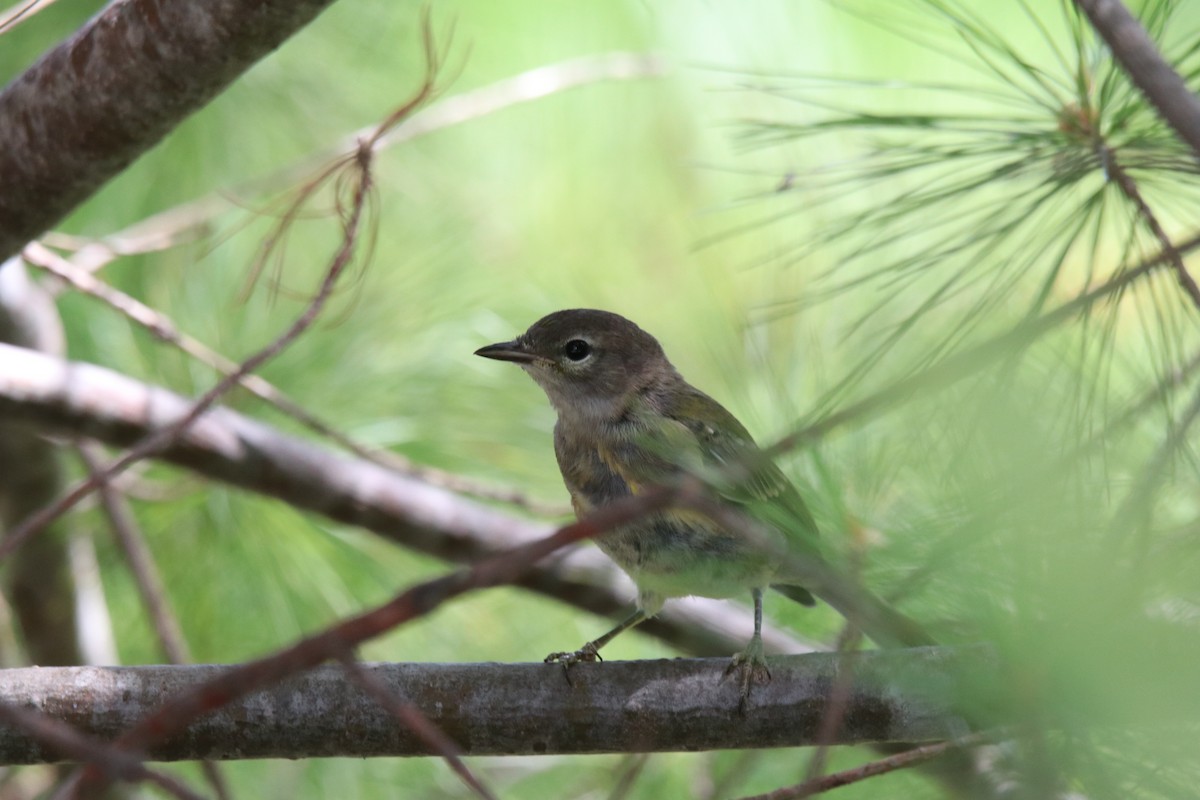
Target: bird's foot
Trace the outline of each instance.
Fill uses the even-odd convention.
[[[757,683],[768,683],[772,678],[763,651],[761,636],[755,635],[744,650],[734,655],[725,672],[725,678],[736,672],[739,673],[740,689],[739,714],[745,715],[752,684]]]
[[[545,658],[543,663],[560,663],[563,667],[564,675],[568,683],[573,685],[570,676],[570,667],[581,662],[591,663],[603,660],[594,642],[589,642],[578,650],[573,652],[567,651],[549,653]]]

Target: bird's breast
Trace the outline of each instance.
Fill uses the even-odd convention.
[[[747,587],[767,584],[772,569],[770,559],[762,552],[750,546],[746,538],[721,528],[704,515],[685,509],[672,509],[652,514],[614,529],[596,538],[598,547],[624,570],[642,590],[666,597],[697,595],[712,597],[730,597],[744,592]],[[583,516],[597,508],[637,494],[645,487],[627,478],[616,459],[620,457],[620,449],[600,444],[566,440],[557,448],[561,470],[577,515]]]

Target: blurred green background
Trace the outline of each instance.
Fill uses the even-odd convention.
[[[599,306],[629,316],[659,338],[677,367],[768,443],[803,423],[1103,282],[1125,259],[1156,251],[1094,161],[1095,147],[1063,126],[1075,90],[1099,95],[1107,59],[1061,4],[828,2],[457,2],[436,4],[430,14],[444,50],[443,98],[567,58],[621,51],[655,53],[668,68],[664,77],[600,82],[493,113],[400,145],[377,159],[375,258],[342,287],[331,313],[261,373],[307,407],[363,442],[566,505],[550,446],[554,412],[520,371],[471,356],[479,345],[509,338],[552,309]],[[1186,424],[1158,470],[1148,466],[1196,389],[1191,377],[1116,428],[1121,413],[1196,350],[1196,315],[1164,273],[944,391],[862,420],[782,462],[808,496],[836,550],[863,549],[864,579],[952,641],[996,641],[1012,685],[985,688],[1040,732],[1033,745],[1004,750],[1001,761],[1037,797],[1076,789],[1094,797],[1186,796],[1200,778],[1194,725],[1094,728],[1089,719],[1198,705],[1194,670],[1200,609],[1199,484]],[[420,4],[343,0],[171,135],[60,226],[73,233],[100,237],[172,206],[286,166],[377,120],[406,99],[421,80]],[[198,661],[232,662],[262,654],[447,568],[359,532],[155,465],[144,477],[171,485],[176,499],[135,506]],[[275,291],[269,273],[243,301],[257,248],[274,221],[262,200],[216,217],[214,235],[195,245],[116,261],[101,276],[173,318],[182,329],[236,360],[255,351],[289,324],[329,261],[337,230],[329,218],[300,219],[291,234]],[[515,590],[475,593],[363,649],[364,659],[440,661],[531,660],[595,637],[607,622]],[[226,766],[238,797],[458,797],[468,792],[436,759],[234,763]],[[210,386],[215,376],[92,299],[67,293],[60,300],[71,355],[192,395]],[[807,752],[653,755],[629,797],[740,796],[800,780]],[[617,757],[471,761],[504,797],[606,797],[626,762]],[[1172,235],[1195,219],[1194,167],[1144,108],[1109,131],[1133,155],[1168,154],[1136,173]],[[161,661],[130,579],[108,537],[95,536],[122,663]],[[2,39],[0,75],[7,80],[102,5],[57,3]],[[923,775],[903,772],[840,790],[839,798],[940,795]],[[772,599],[767,615],[801,634],[833,640],[837,618]],[[1180,53],[1196,40],[1197,9],[1182,5],[1170,19],[1168,43]],[[631,634],[612,644],[610,659],[673,656],[659,642]],[[876,158],[900,141],[925,148],[926,172]],[[294,432],[299,427],[252,397],[235,393],[228,404]],[[925,194],[970,173],[980,180],[936,200]],[[833,770],[873,757],[869,750],[836,751]],[[920,262],[955,236],[978,242]],[[1017,220],[989,240],[982,230],[1008,212]],[[1147,512],[1122,523],[1121,506],[1132,495]],[[1086,81],[1072,55],[1076,35],[1084,45]],[[1028,201],[1048,185],[1062,189],[1043,205]],[[989,36],[1022,54],[1006,62]],[[1026,172],[993,169],[1015,157]],[[80,522],[103,530],[92,510]]]

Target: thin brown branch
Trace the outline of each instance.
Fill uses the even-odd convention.
[[[740,798],[742,800],[796,800],[883,774],[923,763],[939,757],[951,751],[986,744],[994,738],[994,733],[981,732],[956,739],[922,746],[853,768],[828,775],[790,787],[781,788],[768,793]]]
[[[150,618],[162,651],[171,664],[188,664],[191,660],[187,643],[164,588],[158,569],[125,499],[112,483],[104,483],[98,490],[101,505],[115,539],[125,558],[146,611]],[[219,766],[212,761],[204,760],[200,766],[206,781],[219,800],[227,800],[231,797],[227,781]],[[76,448],[89,473],[93,474],[100,469],[104,459],[94,442],[81,442]]]
[[[98,491],[101,506],[119,548],[124,556],[146,612],[150,618],[162,651],[169,663],[178,664],[190,663],[191,659],[188,646],[166,593],[157,567],[127,503],[116,488],[109,483],[103,483]],[[103,455],[93,442],[81,442],[77,449],[88,472],[93,474],[99,471],[103,463]]]
[[[624,800],[629,797],[638,780],[643,773],[650,757],[650,753],[637,753],[625,757],[622,761],[619,777],[609,794],[607,800]]]
[[[1107,173],[1121,191],[1134,205],[1139,216],[1161,247],[1167,262],[1173,271],[1180,286],[1196,308],[1200,310],[1200,287],[1187,269],[1180,254],[1143,197],[1134,179],[1123,167],[1116,151],[1101,142],[1097,145],[1101,150],[1102,159],[1106,165]]]
[[[335,265],[345,255],[342,267],[346,267],[357,246],[358,229],[368,198],[374,192],[372,170],[375,154],[373,146],[380,137],[435,96],[441,65],[441,56],[427,7],[422,13],[420,28],[425,62],[422,81],[410,97],[394,109],[365,137],[316,172],[315,176],[300,185],[277,215],[277,221],[258,246],[258,253],[251,267],[247,286],[253,286],[264,268],[277,256],[283,256],[283,245],[293,225],[323,188],[332,186],[335,212],[343,226],[342,246],[334,260]],[[332,291],[332,285],[325,283],[316,295]],[[368,252],[373,245],[373,236],[368,236]]]
[[[833,745],[844,722],[855,686],[855,668],[857,653],[862,637],[862,632],[859,626],[860,618],[856,616],[849,616],[838,637],[836,651],[842,658],[827,700],[818,736],[818,745],[807,766],[805,783],[811,784],[825,773],[829,749]],[[866,557],[866,540],[860,523],[846,514],[843,520],[843,526],[848,529],[851,555],[847,577],[856,586],[861,587],[863,568]]]
[[[1196,156],[1200,158],[1200,101],[1188,88],[1184,80],[1160,53],[1157,47],[1144,28],[1119,0],[1075,0],[1075,4],[1083,11],[1096,31],[1108,45],[1114,57],[1121,65],[1134,83],[1154,106],[1182,140],[1190,146]]]
[[[430,751],[439,755],[462,780],[471,791],[485,800],[497,800],[494,794],[466,765],[461,759],[462,749],[439,728],[412,702],[402,698],[373,671],[367,669],[352,657],[344,655],[340,660],[343,667],[356,683],[374,697],[384,709],[418,736]]]
[[[855,662],[858,655],[856,649],[862,636],[856,627],[848,623],[840,636],[837,651],[842,658],[827,699],[818,733],[817,747],[808,763],[805,784],[813,786],[825,772],[829,748],[837,741],[839,732],[845,721],[855,687]],[[801,793],[800,797],[808,796]]]
[[[0,12],[0,35],[5,35],[10,33],[19,25],[32,19],[36,14],[52,5],[57,0],[21,0],[15,4],[8,7]]]
[[[165,449],[213,405],[219,397],[234,386],[241,377],[260,366],[284,348],[314,320],[307,310],[283,336],[242,363],[238,370],[225,378],[193,404],[189,412],[169,427],[158,431],[132,447],[126,453],[86,479],[78,482],[54,502],[31,514],[20,524],[11,529],[4,539],[0,541],[0,562],[27,540],[72,508],[82,499],[138,461],[156,454]],[[319,296],[322,301],[329,296],[326,291]]]
[[[174,777],[147,767],[137,758],[111,745],[79,732],[75,727],[45,714],[18,707],[7,702],[0,702],[0,717],[14,732],[18,732],[60,758],[92,764],[112,780],[146,781],[156,784],[170,794],[183,800],[203,800],[203,796],[194,792]],[[0,736],[8,737],[10,732],[0,729]]]

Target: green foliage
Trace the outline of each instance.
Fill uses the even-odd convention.
[[[487,3],[464,0],[433,12],[449,52],[445,96],[557,60],[612,50],[657,50],[674,65],[668,78],[592,85],[479,118],[387,151],[377,162],[375,258],[356,273],[324,320],[262,374],[345,433],[427,464],[517,487],[547,503],[564,500],[549,442],[554,413],[520,373],[470,356],[479,345],[508,338],[551,309],[590,305],[623,313],[657,336],[688,380],[719,398],[764,444],[1092,290],[1160,249],[1112,173],[1123,169],[1176,243],[1195,233],[1200,185],[1197,161],[1161,122],[1068,4],[938,0],[804,4]],[[803,489],[833,547],[862,560],[864,581],[953,642],[993,641],[1011,679],[969,699],[1041,735],[997,754],[999,768],[1039,796],[1070,790],[1096,797],[1184,797],[1200,780],[1194,723],[1200,599],[1196,441],[1188,411],[1196,390],[1197,313],[1164,268],[1032,341],[981,360],[968,378],[858,419],[780,463]],[[420,82],[417,6],[361,0],[337,5],[79,210],[64,227],[87,236],[107,233],[170,206],[284,166],[383,116]],[[144,479],[182,494],[136,508],[198,659],[225,662],[259,655],[445,569],[442,565],[268,501],[189,482],[177,471],[153,466]],[[275,207],[263,200],[219,216],[203,242],[114,263],[102,275],[232,359],[250,354],[289,324],[328,262],[336,236],[329,219],[298,219],[277,265],[240,300]],[[578,646],[606,624],[511,589],[473,595],[365,649],[366,658],[401,660],[519,660]],[[439,796],[467,793],[439,762],[380,761],[230,765],[237,796]],[[90,298],[63,297],[71,354],[189,394],[207,389],[215,377]],[[629,796],[738,796],[799,780],[807,753],[652,756]],[[479,760],[476,766],[505,797],[580,796],[614,784],[623,764],[611,758]],[[160,661],[119,553],[97,537],[123,660]],[[1200,79],[1200,17],[1190,5],[1149,0],[1139,13],[1192,86]],[[0,71],[9,76],[81,18],[62,3],[4,40]],[[833,613],[770,602],[773,621],[832,642],[841,626]],[[839,797],[934,796],[935,783],[906,772],[840,790]],[[662,644],[630,635],[611,646],[616,659],[671,655]],[[244,394],[228,403],[291,430],[298,426]],[[834,770],[872,757],[854,750],[834,755]],[[1165,724],[1097,727],[1095,723],[1148,718]]]

